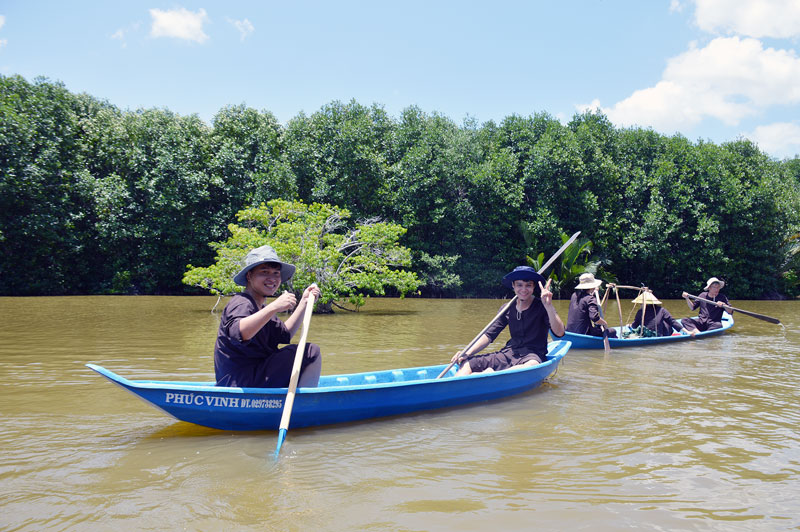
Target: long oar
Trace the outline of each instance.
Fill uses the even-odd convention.
[[[498,313],[468,345],[461,352],[466,353],[484,334],[517,300],[516,294],[506,305],[504,305]],[[551,266],[554,261],[575,241],[580,234],[580,230],[570,237],[542,267],[536,272],[542,275],[544,271]],[[436,378],[438,379],[445,375],[452,367],[456,363],[457,359],[451,362]]]
[[[603,333],[603,341],[605,355],[611,352],[610,343],[608,337],[608,333],[607,328],[601,325],[601,329]],[[598,305],[598,312],[600,317],[604,319],[602,308],[602,303],[599,296],[599,292],[596,288],[594,291],[594,295]]]
[[[724,306],[730,308],[735,311],[767,322],[775,324],[779,324],[781,323],[778,319],[768,316],[737,308],[726,304]],[[710,300],[698,297],[687,293],[688,297],[696,300],[708,302],[716,305],[717,302]]]
[[[307,336],[314,305],[315,297],[313,293],[309,293],[302,323],[303,329],[298,345],[292,369],[289,386],[279,427],[279,432],[275,456],[277,458],[287,433],[301,367],[304,354]]]

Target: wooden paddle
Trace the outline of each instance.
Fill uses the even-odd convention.
[[[484,334],[517,300],[516,294],[506,305],[504,305],[498,313],[468,345],[461,352],[466,353]],[[550,267],[555,260],[577,239],[581,232],[579,230],[569,238],[541,268],[536,272],[542,275],[545,270]],[[438,379],[445,375],[453,366],[457,360],[450,361],[452,362],[435,378]]]
[[[603,333],[603,341],[605,355],[611,352],[610,343],[608,337],[608,332],[605,326],[600,325],[601,329]],[[599,296],[599,292],[597,288],[594,289],[594,295],[598,305],[598,312],[601,318],[604,318],[602,308],[602,303]]]
[[[770,323],[777,324],[781,323],[778,319],[768,316],[741,309],[725,304],[723,306],[738,312]],[[687,293],[687,296],[693,299],[706,302],[711,303],[716,305],[718,302],[698,297]]]
[[[275,456],[277,459],[287,433],[294,401],[296,390],[305,349],[307,336],[314,305],[315,297],[313,293],[309,293],[302,323],[303,328],[296,352],[291,374],[289,386],[279,427],[279,432]]]

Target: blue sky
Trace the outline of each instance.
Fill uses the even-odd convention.
[[[223,106],[243,104],[273,113],[283,124],[302,111],[309,115],[333,100],[382,105],[394,118],[408,105],[445,115],[460,124],[466,118],[501,121],[505,116],[545,112],[565,122],[584,108],[601,109],[615,125],[650,127],[660,132],[720,143],[746,136],[775,158],[792,157],[800,153],[800,0],[583,0],[511,2],[430,1],[286,1],[172,2],[128,0],[117,2],[1,0],[0,5],[0,74],[62,81],[71,92],[85,92],[125,110],[162,107],[183,115],[196,114],[209,124]]]

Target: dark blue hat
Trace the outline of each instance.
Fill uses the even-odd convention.
[[[545,278],[541,275],[533,268],[529,266],[517,266],[514,270],[503,277],[502,284],[508,288],[513,289],[512,283],[516,280],[528,280],[536,282],[534,283],[542,282],[542,283],[546,282]]]

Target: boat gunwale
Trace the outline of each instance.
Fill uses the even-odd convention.
[[[188,381],[131,380],[101,366],[87,362],[86,366],[115,383],[127,387],[145,390],[162,390],[167,388],[184,391],[237,394],[286,395],[288,388],[221,387],[211,382],[192,383]],[[431,378],[383,382],[365,382],[358,384],[352,384],[297,388],[297,394],[322,394],[331,392],[354,391],[370,389],[395,388],[429,384],[436,382],[441,383],[451,382],[456,372],[452,369],[450,373],[441,379]],[[486,373],[476,373],[459,377],[459,379],[478,379],[495,378],[510,374],[525,373],[542,369],[555,363],[559,363],[568,352],[572,343],[568,340],[556,340],[548,344],[557,344],[552,351],[548,350],[547,359],[540,364],[519,368],[510,367],[504,370]],[[446,368],[446,364],[432,366],[423,366],[372,371],[346,374],[330,375],[323,377],[344,377],[353,378],[400,371],[439,370]]]

